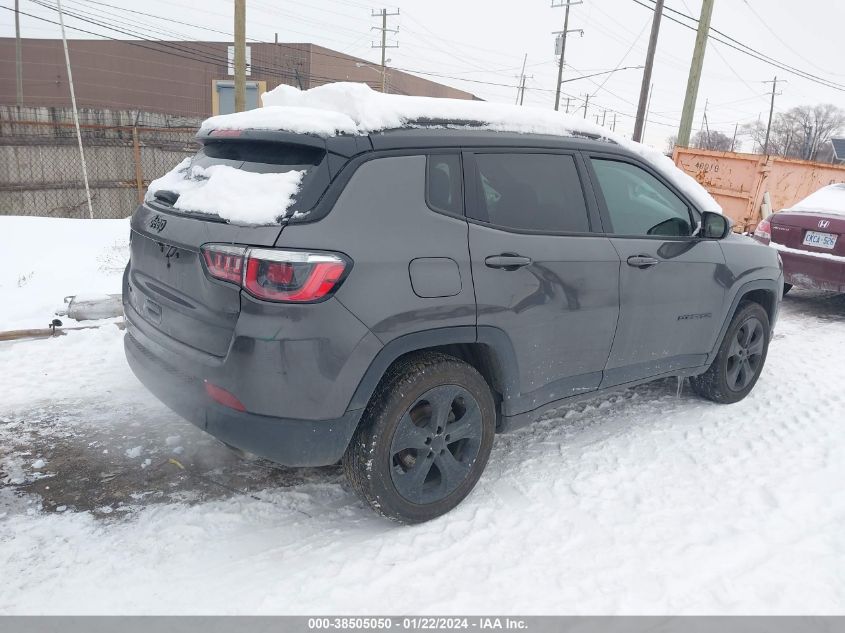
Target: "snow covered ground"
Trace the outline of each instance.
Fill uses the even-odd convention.
[[[88,220],[9,216],[0,216],[0,296],[0,331],[46,327],[56,311],[64,307],[64,298],[69,295],[96,295],[120,292],[122,275],[128,258],[129,238],[129,220]]]
[[[663,381],[557,411],[555,415],[515,434],[498,437],[487,469],[476,490],[453,513],[424,525],[404,528],[377,518],[348,490],[337,467],[297,470],[241,460],[154,401],[132,375],[123,358],[121,332],[113,325],[47,340],[0,344],[0,613],[436,613],[845,614],[845,361],[845,297],[796,289],[787,297],[765,371],[753,393],[740,404],[724,407],[700,401],[686,388],[678,399],[674,381]],[[35,257],[29,284],[43,283],[44,292],[30,294],[27,285],[2,287],[3,323],[25,323],[70,289],[50,279]],[[109,292],[115,275],[102,270],[98,254],[119,251],[118,228],[85,251],[83,272]],[[60,261],[59,240],[44,255]],[[67,267],[55,271],[72,279]]]

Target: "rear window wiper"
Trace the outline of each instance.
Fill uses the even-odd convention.
[[[154,193],[154,199],[170,204],[170,206],[174,206],[179,197],[179,194],[173,191],[169,190],[159,190]]]

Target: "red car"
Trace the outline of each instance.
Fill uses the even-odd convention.
[[[845,293],[845,182],[826,186],[787,209],[781,210],[758,224],[754,233],[754,238],[775,248],[781,253],[784,269],[784,295],[793,285],[837,292]]]

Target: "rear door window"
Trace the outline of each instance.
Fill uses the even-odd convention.
[[[459,154],[434,154],[427,157],[426,197],[429,207],[436,210],[463,215],[463,196],[461,160]]]
[[[524,231],[548,233],[589,233],[590,229],[586,202],[577,168],[573,156],[561,154],[521,153],[492,153],[488,154],[474,154],[478,172],[478,208],[474,210],[475,219],[503,228]]]

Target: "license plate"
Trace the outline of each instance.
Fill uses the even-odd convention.
[[[803,241],[803,245],[827,249],[834,249],[838,236],[834,234],[814,231],[807,231]]]

